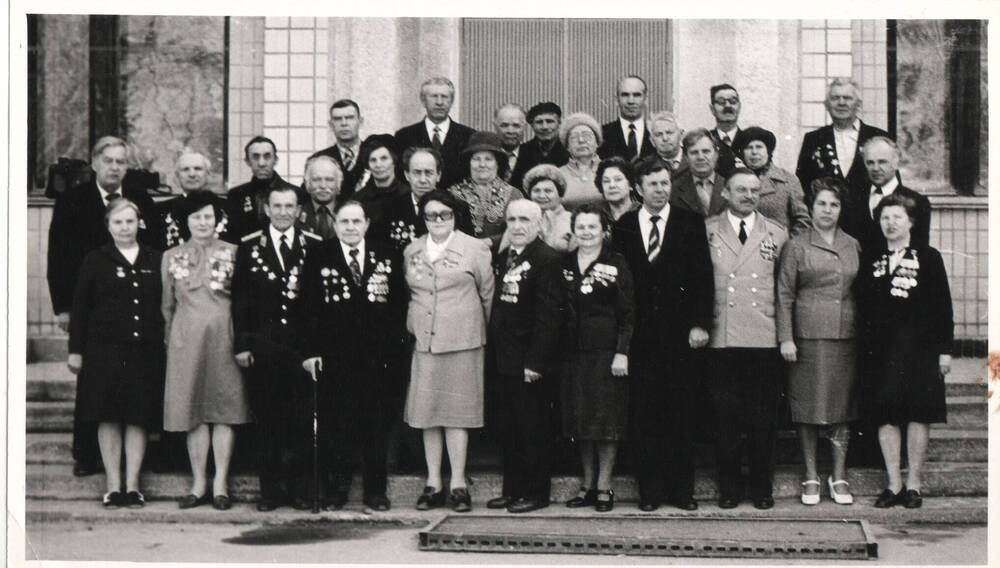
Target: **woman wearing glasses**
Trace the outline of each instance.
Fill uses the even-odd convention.
[[[448,498],[454,511],[463,513],[472,509],[465,474],[468,428],[482,428],[484,419],[484,346],[494,287],[490,249],[481,241],[455,229],[455,213],[463,208],[460,199],[447,191],[435,190],[421,196],[418,206],[429,233],[415,240],[404,251],[406,278],[411,294],[407,317],[407,330],[416,337],[404,417],[406,423],[423,431],[424,452],[428,471],[426,486],[417,503],[417,510],[423,510],[443,506],[446,500],[441,471],[443,450],[447,448],[451,471]]]
[[[584,113],[575,113],[566,117],[561,124],[559,134],[561,142],[567,149],[570,156],[568,163],[560,168],[567,181],[567,186],[562,202],[567,209],[572,210],[583,203],[599,203],[603,201],[603,197],[595,182],[600,158],[597,152],[602,143],[601,125],[591,115]]]

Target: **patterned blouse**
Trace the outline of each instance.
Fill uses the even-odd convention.
[[[507,205],[511,200],[522,197],[520,191],[499,178],[494,178],[488,186],[488,192],[481,194],[478,186],[468,179],[452,186],[448,191],[468,205],[474,232],[473,236],[477,238],[492,237],[503,234],[505,227],[505,213]]]

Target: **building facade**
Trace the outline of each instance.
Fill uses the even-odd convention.
[[[279,148],[278,173],[299,184],[307,156],[334,142],[327,126],[327,109],[332,101],[349,96],[360,104],[364,121],[362,135],[392,131],[423,117],[418,97],[419,83],[433,74],[451,77],[458,90],[453,117],[476,128],[490,129],[493,109],[505,101],[528,105],[554,99],[566,112],[587,111],[602,121],[613,119],[616,78],[636,72],[649,82],[649,111],[673,109],[684,129],[711,125],[709,86],[727,81],[739,89],[742,103],[741,126],[760,125],[778,134],[775,164],[793,170],[803,134],[829,122],[823,103],[827,84],[835,77],[852,77],[863,86],[863,120],[894,133],[904,153],[901,175],[907,184],[929,195],[934,206],[932,244],[943,252],[952,284],[957,336],[969,350],[984,349],[987,332],[987,130],[986,22],[965,20],[645,20],[547,19],[76,16],[29,16],[29,199],[28,335],[57,335],[45,282],[45,244],[52,203],[42,196],[47,167],[61,156],[86,158],[90,144],[101,134],[115,133],[135,144],[136,165],[159,173],[163,183],[174,187],[173,162],[180,148],[192,147],[212,158],[215,188],[221,192],[251,177],[242,155],[244,142],[258,133],[272,138]]]

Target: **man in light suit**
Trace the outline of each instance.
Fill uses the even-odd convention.
[[[634,279],[636,307],[636,321],[629,354],[631,379],[630,408],[631,443],[635,454],[640,510],[653,512],[664,500],[683,510],[697,510],[694,494],[694,464],[697,397],[702,361],[698,351],[707,345],[712,321],[712,265],[708,250],[704,221],[700,215],[670,204],[671,174],[667,166],[658,161],[648,160],[640,163],[636,173],[638,190],[643,199],[643,208],[625,214],[614,226],[612,247],[628,261]]]
[[[620,80],[617,87],[616,98],[619,109],[619,118],[601,126],[603,143],[598,150],[599,156],[604,159],[617,155],[628,161],[653,155],[654,150],[644,118],[647,106],[647,86],[645,80],[636,75],[627,75]]]
[[[405,271],[398,250],[388,245],[365,237],[370,223],[360,202],[348,200],[338,206],[336,213],[336,238],[326,241],[312,252],[304,268],[303,299],[306,334],[303,366],[319,376],[320,427],[325,457],[323,482],[331,484],[326,488],[325,506],[329,511],[344,507],[351,481],[355,453],[360,453],[363,466],[363,503],[374,511],[387,511],[390,507],[387,491],[387,437],[392,417],[390,412],[395,366],[406,343],[405,312],[408,297],[403,277]]]
[[[811,184],[813,180],[828,176],[840,177],[846,180],[852,192],[866,190],[870,187],[861,150],[866,141],[876,136],[889,137],[888,133],[881,129],[864,123],[857,117],[862,108],[861,88],[854,80],[843,78],[837,78],[829,84],[825,104],[833,123],[805,134],[802,144],[795,173],[801,183],[807,203],[811,202]]]
[[[463,179],[461,154],[474,130],[451,119],[449,114],[455,97],[455,87],[448,78],[437,76],[427,80],[421,85],[420,99],[426,111],[426,116],[422,121],[398,130],[395,134],[397,144],[403,151],[410,147],[432,147],[439,151],[443,157],[444,165],[439,187],[446,189]]]
[[[756,212],[762,184],[750,169],[736,168],[727,180],[723,194],[727,201],[726,211],[708,219],[706,225],[715,282],[715,314],[707,360],[707,384],[716,431],[719,502],[720,508],[735,508],[744,496],[743,480],[740,472],[744,433],[748,458],[750,491],[755,509],[770,509],[774,503],[772,495],[774,441],[783,373],[778,348],[775,317],[775,286],[778,256],[787,238],[786,228]]]
[[[708,129],[698,128],[686,134],[683,140],[683,146],[688,165],[686,169],[673,179],[673,190],[671,194],[671,204],[696,213],[704,218],[720,214],[725,208],[725,200],[723,196],[724,184],[724,177],[717,172],[717,165],[719,157],[718,148]]]
[[[329,109],[329,125],[334,134],[336,144],[315,153],[312,157],[321,156],[327,156],[335,160],[343,175],[343,180],[341,186],[344,190],[344,198],[348,198],[367,167],[363,164],[358,164],[361,146],[360,128],[364,123],[358,103],[350,99],[344,99],[336,100]]]

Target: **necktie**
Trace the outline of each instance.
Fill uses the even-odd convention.
[[[344,148],[342,152],[342,162],[346,171],[349,171],[353,168],[355,156],[353,151],[348,148]]]
[[[291,250],[287,242],[287,239],[285,235],[281,235],[280,242],[279,250],[281,257],[283,271],[287,272],[290,262]]]
[[[658,223],[661,218],[657,215],[653,215],[650,220],[652,225],[649,235],[647,252],[649,262],[650,261],[654,260],[659,251],[660,243],[660,233]]]
[[[331,230],[329,209],[325,206],[319,206],[317,213],[317,229],[321,237],[325,240],[329,239],[331,235]]]
[[[677,171],[682,160],[678,159],[673,159],[671,160],[670,161],[670,168],[672,173]]]
[[[358,257],[359,252],[357,248],[352,248],[349,252],[350,259],[349,266],[354,281],[357,286],[361,286],[361,280],[362,276],[359,262],[357,257]]]
[[[740,220],[740,229],[738,237],[742,246],[747,240],[748,236],[746,230],[746,226],[745,221]]]
[[[436,125],[433,130],[432,144],[435,150],[441,151],[440,150],[442,144],[441,135],[440,137],[441,132],[440,128]]]
[[[510,271],[511,268],[513,268],[517,261],[518,255],[517,251],[510,247],[508,254],[506,265],[506,271]]]
[[[120,193],[116,192],[111,192],[113,193],[109,193],[106,197],[106,203],[110,205],[113,202],[118,199],[122,197]]]
[[[696,180],[696,190],[699,198],[703,206],[704,211],[707,216],[710,212],[711,198],[712,189],[707,179],[702,180]]]
[[[883,198],[884,194],[881,187],[876,187],[871,193],[869,202],[870,214],[874,217],[874,211]]]
[[[726,145],[729,146],[731,145],[731,139],[727,133],[723,132],[720,136],[721,141]]]
[[[637,154],[637,145],[636,128],[634,122],[629,125],[629,133],[627,143],[629,158],[634,158]]]

